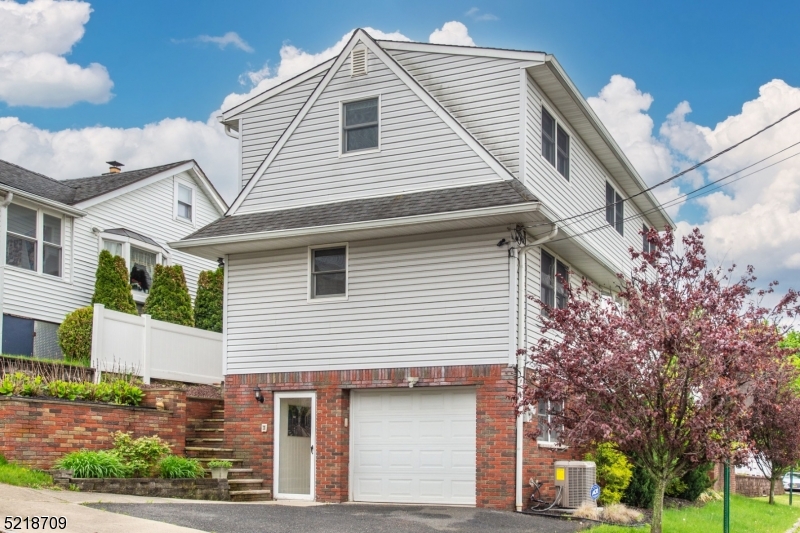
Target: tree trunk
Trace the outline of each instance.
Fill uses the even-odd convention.
[[[769,498],[769,504],[773,505],[775,504],[774,497],[774,489],[775,479],[771,477],[769,481],[770,481]]]
[[[661,478],[656,478],[655,483],[655,488],[653,504],[653,511],[651,529],[651,533],[662,533],[662,519],[664,499],[664,495],[667,481]]]

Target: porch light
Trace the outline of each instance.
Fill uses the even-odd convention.
[[[257,386],[253,389],[254,395],[255,393],[255,398],[259,403],[263,403],[264,401],[264,397],[263,397],[261,389]]]

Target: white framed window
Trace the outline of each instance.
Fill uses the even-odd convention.
[[[341,138],[340,149],[342,155],[357,153],[380,151],[380,96],[375,96],[349,101],[341,102]]]
[[[563,403],[559,402],[554,402],[549,400],[541,399],[538,404],[537,415],[539,434],[536,441],[540,443],[557,444],[562,430],[561,426],[554,424],[554,420],[557,419],[558,414],[563,410]],[[556,427],[551,427],[552,423]]]
[[[152,285],[154,274],[155,264],[168,265],[170,258],[161,248],[126,236],[109,233],[100,233],[101,243],[99,248],[107,250],[114,255],[122,257],[125,261],[129,272],[129,279],[135,301],[142,303],[146,298]]]
[[[63,252],[62,247],[64,228],[64,221],[63,216],[43,211],[43,210],[12,203],[7,207],[6,265],[56,277],[63,277]]]
[[[569,269],[567,265],[543,249],[541,252],[541,272],[540,277],[541,293],[540,298],[548,307],[563,309],[567,307],[567,296],[566,285],[569,281]],[[548,312],[546,307],[542,307],[541,313],[546,316]]]
[[[570,160],[570,138],[568,133],[546,109],[542,106],[542,155],[563,177],[569,180]]]
[[[651,253],[655,251],[655,245],[649,241],[647,235],[650,229],[647,225],[643,224],[642,229],[642,251],[646,253]]]
[[[184,182],[176,180],[174,196],[175,200],[174,211],[174,219],[181,220],[194,224],[195,220],[195,188]]]
[[[606,220],[620,235],[624,235],[624,202],[623,198],[609,182],[606,182]]]
[[[309,300],[347,299],[348,277],[348,246],[344,244],[309,247]]]

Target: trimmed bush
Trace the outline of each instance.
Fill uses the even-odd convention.
[[[169,444],[156,435],[149,437],[132,438],[130,434],[118,431],[114,433],[114,447],[112,452],[125,466],[133,477],[150,477],[154,472],[155,467],[164,456],[168,455],[171,451]]]
[[[586,455],[586,460],[595,462],[597,469],[597,479],[602,488],[598,503],[603,506],[619,504],[625,491],[629,484],[633,475],[632,466],[625,455],[619,451],[613,443],[608,442],[599,444],[594,452]]]
[[[695,468],[685,473],[682,477],[672,480],[665,491],[667,495],[693,502],[702,494],[713,485],[708,473],[711,467],[708,463],[700,464]]]
[[[191,298],[186,283],[182,267],[178,265],[171,266],[155,265],[154,280],[147,298],[144,312],[150,315],[154,319],[187,326],[194,326],[194,321]]]
[[[204,470],[198,460],[172,455],[168,455],[161,460],[158,466],[161,478],[196,478],[204,476]]]
[[[96,274],[95,289],[92,299],[92,305],[97,303],[102,304],[108,309],[131,314],[138,314],[131,292],[130,277],[125,261],[122,257],[114,256],[107,250],[103,250],[99,256]]]
[[[66,360],[77,362],[88,365],[91,358],[92,332],[93,322],[93,307],[84,307],[75,310],[68,314],[58,329],[58,336],[59,344]]]
[[[55,464],[55,468],[62,469],[72,470],[75,478],[115,478],[126,477],[129,471],[115,454],[107,451],[93,451],[81,450],[83,451],[73,452],[68,454]]]
[[[214,271],[204,271],[199,274],[194,311],[195,327],[209,331],[222,332],[223,295],[224,285],[224,272],[223,268],[219,268]]]
[[[643,468],[635,464],[630,482],[623,495],[622,502],[630,506],[646,509],[652,508],[655,495],[655,483],[650,474]]]

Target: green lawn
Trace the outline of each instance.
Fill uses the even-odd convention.
[[[737,495],[731,495],[731,533],[785,533],[800,517],[800,500],[792,507],[788,507],[788,496],[778,498],[775,506],[769,506],[764,499],[752,499]],[[702,507],[692,507],[680,509],[668,509],[664,511],[663,533],[711,533],[722,532],[723,503],[719,501],[710,503]],[[649,532],[649,527],[632,529],[623,527],[601,526],[591,529],[591,533],[618,533]]]
[[[0,454],[0,483],[18,486],[37,488],[48,487],[52,485],[52,480],[51,476],[43,472],[29,469],[7,462]]]

